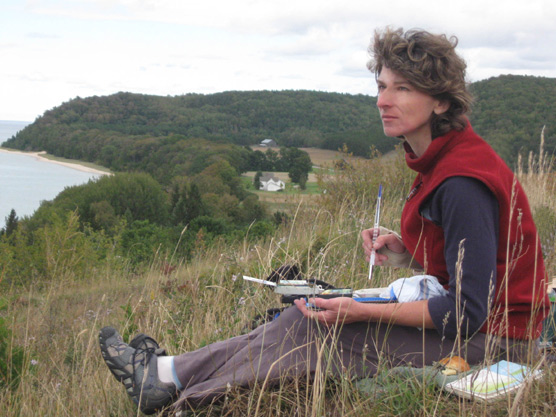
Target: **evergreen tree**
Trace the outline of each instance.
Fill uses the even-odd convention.
[[[204,209],[203,202],[201,197],[201,193],[196,183],[192,183],[189,188],[187,197],[185,200],[186,224],[190,223],[192,220],[204,214]]]
[[[7,237],[11,236],[16,230],[18,226],[19,220],[16,214],[15,209],[12,209],[9,214],[5,219],[6,223],[5,229],[4,230]]]
[[[254,178],[254,186],[256,190],[259,190],[261,186],[260,178],[262,177],[262,173],[261,171],[257,171]]]
[[[179,197],[179,198],[172,211],[172,220],[173,224],[178,225],[183,225],[188,223],[187,202],[187,195],[184,189]]]

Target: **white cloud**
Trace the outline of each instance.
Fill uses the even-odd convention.
[[[556,77],[556,6],[552,0],[469,0],[465,2],[394,0],[379,3],[366,0],[298,0],[294,2],[280,0],[28,0],[23,7],[18,0],[6,0],[0,15],[0,49],[3,64],[0,68],[0,119],[31,120],[45,111],[76,96],[104,95],[122,91],[164,95],[173,95],[191,92],[209,93],[226,90],[283,89],[308,89],[368,94],[375,94],[373,76],[365,69],[368,58],[366,51],[374,29],[391,25],[409,28],[417,27],[458,36],[460,43],[458,49],[469,63],[469,79],[475,80],[506,73],[516,73]]]

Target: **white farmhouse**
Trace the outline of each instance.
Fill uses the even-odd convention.
[[[276,177],[271,173],[264,173],[260,178],[260,190],[269,191],[279,191],[284,190],[285,184],[283,181]]]

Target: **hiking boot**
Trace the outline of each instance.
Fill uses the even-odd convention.
[[[142,333],[138,334],[130,341],[129,346],[135,349],[141,348],[146,349],[153,349],[153,350],[157,357],[163,356],[167,356],[166,350],[160,347],[156,341],[150,337]]]
[[[114,328],[106,327],[100,330],[99,339],[102,355],[108,367],[117,380],[123,383],[128,394],[134,402],[144,414],[153,414],[170,404],[177,394],[176,386],[171,383],[163,383],[158,379],[157,360],[157,351],[162,355],[166,354],[152,338],[142,334],[135,337],[129,345],[123,342],[122,338]]]

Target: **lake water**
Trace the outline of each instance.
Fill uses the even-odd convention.
[[[99,177],[99,175],[48,162],[39,160],[33,156],[4,152],[0,152],[0,228],[5,227],[5,219],[13,208],[19,218],[33,214],[43,200],[53,200],[67,186],[79,185]],[[0,144],[11,137],[29,122],[0,121]]]
[[[2,144],[5,140],[9,139],[19,131],[23,129],[26,126],[32,122],[18,121],[8,121],[0,120],[0,144]]]

